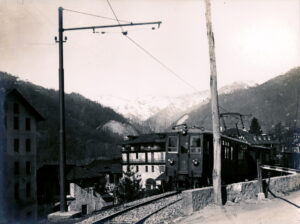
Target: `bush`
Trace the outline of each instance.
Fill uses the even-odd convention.
[[[116,196],[120,203],[129,202],[138,199],[142,197],[142,193],[141,189],[142,189],[141,183],[141,179],[135,172],[131,171],[126,171],[128,172],[124,172],[124,176],[122,177],[118,186],[116,189]]]

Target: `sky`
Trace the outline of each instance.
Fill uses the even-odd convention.
[[[64,32],[68,39],[64,46],[65,92],[77,92],[93,100],[106,96],[122,97],[128,99],[146,96],[174,96],[209,89],[209,67],[208,42],[206,32],[204,0],[109,0],[119,19],[134,22],[145,22],[162,21],[161,28],[152,30],[152,26],[145,26],[125,28],[129,37],[149,52],[169,69],[169,71],[122,35],[120,28],[103,29],[94,34],[91,30]],[[299,65],[300,60],[300,0],[211,0],[213,29],[215,35],[218,87],[239,81],[262,83]],[[54,40],[58,27],[58,7],[113,18],[115,18],[106,0],[0,0],[0,70],[17,76],[21,79],[49,88],[58,89],[58,46]],[[117,24],[115,20],[108,20],[76,13],[64,10],[64,28],[70,27]]]

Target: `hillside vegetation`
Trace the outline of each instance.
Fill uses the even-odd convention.
[[[128,124],[128,120],[113,110],[88,99],[76,93],[72,93],[65,96],[66,124],[66,144],[67,160],[71,162],[103,156],[112,157],[121,156],[116,145],[121,140],[121,136],[114,134],[109,131],[99,128],[112,120],[117,121],[121,123]],[[46,120],[38,124],[38,162],[40,163],[57,161],[58,157],[59,141],[59,104],[58,91],[41,87],[28,82],[21,81],[16,77],[0,71],[0,89],[17,88],[32,105],[41,113]]]
[[[258,86],[242,90],[239,90],[233,93],[221,95],[219,98],[220,112],[238,112],[244,114],[251,114],[258,119],[262,127],[265,132],[270,131],[274,126],[280,122],[286,127],[294,128],[296,120],[299,127],[299,120],[300,114],[297,115],[300,101],[300,68],[294,68],[285,74],[276,77]],[[188,114],[189,118],[186,123],[190,126],[202,126],[211,131],[211,107],[210,102],[205,105],[199,107]]]

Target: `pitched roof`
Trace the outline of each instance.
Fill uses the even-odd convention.
[[[30,112],[34,115],[38,122],[39,121],[43,121],[45,120],[43,116],[35,109],[21,93],[16,89],[9,89],[11,90],[7,90],[5,93],[7,96],[12,95],[13,95],[19,99]]]
[[[118,174],[122,173],[122,168],[121,161],[119,160],[94,160],[94,161],[87,165],[86,167],[89,169],[94,171],[95,172],[104,174],[109,173],[113,173]]]
[[[279,143],[278,140],[269,135],[256,135],[239,129],[239,130],[232,128],[234,129],[229,129],[223,132],[222,134],[232,137],[234,137],[243,136],[244,138],[249,144],[254,145],[264,145],[277,144]]]
[[[73,180],[84,179],[88,179],[96,177],[100,177],[103,176],[103,175],[90,169],[83,167],[74,167],[67,175],[67,180]]]
[[[164,143],[166,139],[166,134],[160,133],[152,133],[150,134],[144,134],[137,136],[128,136],[128,140],[126,140],[121,144],[132,144],[149,143]]]

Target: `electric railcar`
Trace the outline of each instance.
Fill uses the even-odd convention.
[[[165,171],[166,177],[166,181],[169,185],[170,188],[189,188],[212,185],[213,157],[213,134],[210,132],[205,132],[198,129],[188,129],[186,127],[166,134],[166,167]],[[221,152],[222,182],[225,184],[241,181],[255,179],[257,176],[257,160],[264,164],[268,164],[270,156],[270,148],[251,145],[244,140],[221,135]]]

